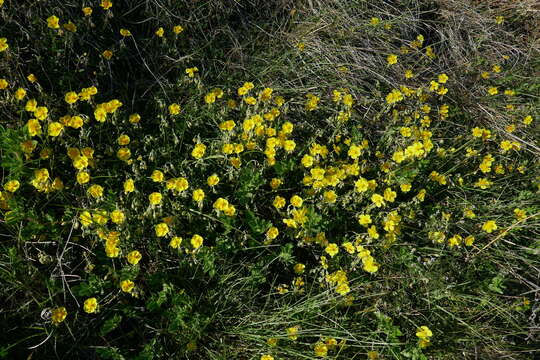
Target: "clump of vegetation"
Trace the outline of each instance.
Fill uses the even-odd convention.
[[[90,1],[73,4],[39,2],[34,5],[0,0],[0,167],[0,230],[1,328],[0,357],[139,359],[377,359],[532,358],[538,351],[538,264],[540,216],[538,57],[534,4],[477,3],[460,0],[390,3],[386,1],[277,1],[235,0],[211,2],[173,1]]]

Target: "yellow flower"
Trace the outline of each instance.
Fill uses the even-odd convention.
[[[156,236],[161,237],[162,237],[166,236],[169,232],[169,228],[167,224],[165,223],[160,223],[155,226],[155,230]]]
[[[133,179],[128,179],[124,182],[123,186],[125,195],[126,194],[132,192],[135,190],[134,181]]]
[[[112,51],[107,49],[108,50],[103,51],[102,56],[108,60],[112,59],[113,53]]]
[[[372,17],[370,20],[370,24],[374,26],[378,25],[380,23],[380,19],[377,17]]]
[[[48,129],[48,135],[52,137],[56,137],[59,136],[62,131],[64,127],[61,123],[57,122],[53,122],[49,124]]]
[[[134,113],[129,116],[129,122],[132,124],[136,124],[140,122],[141,118],[139,114],[138,113]]]
[[[374,261],[373,257],[369,256],[367,256],[362,258],[363,268],[363,270],[370,273],[374,273],[377,272],[379,267],[378,266]]]
[[[187,74],[189,78],[193,78],[195,75],[195,73],[199,71],[197,67],[193,67],[191,68],[187,68],[185,69],[185,73]]]
[[[72,104],[78,101],[79,97],[77,93],[72,91],[67,93],[66,92],[64,99],[66,103],[71,104]]]
[[[421,189],[416,196],[416,198],[420,201],[424,201],[425,197],[427,191],[425,189]]]
[[[82,185],[83,184],[88,183],[90,180],[90,174],[86,171],[80,171],[77,175],[77,182]]]
[[[299,208],[301,207],[303,203],[303,199],[299,196],[295,195],[291,197],[290,202],[294,207]]]
[[[496,95],[498,94],[498,90],[497,87],[489,87],[488,90],[489,95]]]
[[[106,119],[107,115],[107,111],[102,107],[97,107],[94,111],[94,115],[95,119],[99,122],[104,122]]]
[[[337,198],[337,194],[332,190],[328,190],[330,191],[325,191],[323,194],[324,200],[329,203],[333,203],[336,202]]]
[[[450,247],[459,246],[462,240],[462,237],[459,235],[455,235],[448,239],[448,243]]]
[[[411,188],[411,184],[407,184],[409,183],[405,184],[401,184],[400,186],[400,190],[404,193],[407,193]]]
[[[184,31],[184,28],[182,27],[183,26],[177,25],[173,27],[173,31],[175,34],[179,34]]]
[[[59,307],[52,310],[52,318],[51,316],[52,323],[56,325],[64,321],[67,315],[67,312],[65,307]]]
[[[277,209],[283,208],[284,207],[286,203],[286,199],[280,196],[276,196],[274,199],[273,204],[273,206]]]
[[[39,120],[45,120],[48,115],[48,110],[46,107],[42,106],[38,107],[37,106],[34,112],[34,116]]]
[[[421,339],[427,339],[431,337],[433,335],[431,330],[426,326],[421,326],[421,327],[417,329],[416,336]]]
[[[337,244],[333,243],[331,243],[325,248],[325,252],[331,256],[332,257],[333,257],[339,252],[339,248]]]
[[[368,351],[367,355],[367,359],[370,360],[378,360],[379,358],[379,353],[376,351]]]
[[[446,83],[449,78],[445,73],[438,75],[438,82],[442,84]]]
[[[197,249],[201,247],[203,243],[203,239],[200,235],[196,234],[191,238],[190,242],[194,249]]]
[[[88,211],[84,211],[79,215],[79,219],[82,225],[82,226],[86,227],[92,224],[93,222],[91,214]]]
[[[397,55],[393,54],[392,54],[387,57],[387,63],[390,65],[396,64],[398,62],[398,58]]]
[[[324,343],[320,342],[319,342],[315,345],[314,350],[315,356],[320,357],[325,357],[327,356],[328,348]]]
[[[22,88],[19,88],[15,91],[14,96],[17,100],[22,100],[26,95],[26,90]]]
[[[167,189],[173,189],[178,192],[186,191],[189,187],[189,183],[187,179],[182,177],[179,178],[171,179],[170,178],[167,182]]]
[[[174,103],[170,105],[169,104],[168,109],[170,114],[172,115],[176,115],[180,113],[181,112],[181,108],[179,104],[175,103]]]
[[[485,178],[481,178],[473,185],[476,187],[478,187],[482,189],[485,189],[491,186],[492,184],[492,182],[488,180],[490,179]]]
[[[0,78],[0,90],[4,90],[5,89],[9,86],[9,82],[5,79],[4,78]],[[2,47],[2,41],[0,38],[0,50]],[[4,39],[6,38],[1,38]]]
[[[343,104],[347,107],[349,108],[352,107],[354,101],[352,95],[350,94],[346,94],[343,98]]]
[[[59,177],[56,177],[53,182],[52,185],[52,189],[59,191],[63,189],[64,187],[64,185],[62,181]]]
[[[428,57],[433,59],[434,58],[437,56],[435,54],[432,47],[431,46],[427,46],[426,49],[425,53]]]
[[[79,116],[72,116],[69,121],[68,123],[68,127],[69,126],[76,129],[81,128],[83,125],[83,119]]]
[[[273,226],[269,228],[266,233],[266,237],[271,240],[275,239],[279,234],[279,230],[275,227],[274,228]]]
[[[296,265],[295,263],[294,270],[296,274],[301,274],[303,273],[305,269],[305,265],[301,263],[297,263]]]
[[[326,172],[324,169],[318,167],[310,170],[311,177],[315,180],[323,180]]]
[[[108,113],[112,113],[116,112],[117,109],[123,105],[119,100],[115,99],[111,100],[111,101],[97,105],[103,107],[106,111]]]
[[[205,153],[206,149],[206,147],[204,144],[200,143],[199,143],[197,144],[196,144],[191,154],[194,158],[199,159],[203,157]]]
[[[121,290],[124,292],[129,293],[133,291],[135,285],[133,281],[129,280],[122,280],[120,284]]]
[[[7,38],[0,38],[0,52],[6,51],[9,47],[9,45],[7,43]]]
[[[158,192],[154,192],[149,195],[149,201],[152,206],[155,206],[160,204],[162,200],[162,194]]]
[[[151,175],[151,179],[155,182],[163,182],[164,180],[164,173],[159,170],[154,170]]]
[[[59,23],[59,19],[57,16],[53,15],[49,17],[48,16],[47,21],[46,19],[48,27],[52,29],[56,29],[60,28]]]
[[[73,23],[70,21],[68,21],[68,23],[63,24],[64,29],[66,29],[68,31],[73,32],[73,33],[77,31],[77,26]]]
[[[117,143],[122,146],[128,145],[130,143],[130,139],[128,135],[123,134],[117,138]]]
[[[380,207],[384,205],[384,199],[382,195],[376,193],[372,195],[371,199],[373,203],[374,203],[376,207]]]
[[[393,104],[395,103],[403,100],[403,95],[400,90],[394,89],[386,96],[386,102],[389,104]]]
[[[283,147],[284,149],[285,150],[290,153],[291,152],[295,150],[296,144],[294,140],[286,140]]]
[[[274,357],[270,355],[262,355],[260,358],[260,360],[274,360]]]
[[[112,1],[108,0],[102,0],[100,4],[101,7],[105,10],[107,10],[111,8],[113,4],[112,5]]]
[[[488,233],[490,233],[494,231],[498,228],[495,221],[491,220],[487,221],[483,224],[482,229]]]
[[[135,265],[141,260],[142,256],[140,252],[136,250],[132,251],[127,255],[127,260],[130,264]]]
[[[207,184],[212,187],[218,184],[220,180],[218,176],[214,174],[207,178]]]
[[[298,336],[298,332],[299,328],[298,326],[293,326],[295,327],[291,327],[287,328],[287,332],[289,339],[294,340],[292,341],[297,340]]]
[[[36,78],[35,74],[32,73],[27,76],[28,81],[32,83],[37,82],[37,76]]]
[[[222,148],[222,152],[225,154],[232,154],[234,151],[234,144],[224,144]]]
[[[20,145],[21,148],[24,153],[30,155],[36,149],[37,145],[37,141],[33,140],[27,140],[23,142]]]
[[[379,235],[375,226],[373,225],[369,228],[368,229],[368,235],[370,238],[377,239],[379,238]]]
[[[122,211],[117,209],[117,210],[112,211],[110,214],[111,221],[116,224],[120,224],[124,222],[125,220],[125,215]]]
[[[523,220],[527,217],[526,212],[526,211],[519,208],[515,208],[513,212],[514,212],[514,214],[518,221],[519,220]]]
[[[174,236],[169,243],[169,246],[175,249],[177,249],[181,244],[183,239],[181,237],[175,236]]]
[[[302,157],[301,162],[304,167],[308,168],[312,166],[313,166],[314,160],[315,159],[311,156],[307,154]]]
[[[413,77],[414,77],[413,71],[409,69],[407,70],[406,70],[404,75],[405,77],[405,78],[409,79]]]
[[[389,202],[393,202],[395,199],[397,195],[397,193],[390,188],[386,188],[384,192],[384,200],[385,200]]]
[[[98,198],[103,196],[103,187],[95,184],[88,188],[87,193],[94,198]]]
[[[356,250],[354,245],[350,242],[346,242],[342,244],[343,248],[350,254],[354,254],[355,250]]]
[[[468,246],[472,246],[475,239],[474,236],[470,235],[468,236],[463,240],[465,245]]]
[[[20,184],[21,183],[17,180],[10,180],[12,181],[8,181],[5,185],[4,183],[4,188],[5,190],[10,192],[13,193],[19,188]]]
[[[229,120],[221,123],[219,125],[220,130],[225,131],[229,131],[233,130],[236,125],[234,121],[233,120]]]
[[[86,313],[95,313],[97,308],[97,299],[94,297],[85,299],[83,308]]]
[[[250,96],[245,98],[244,97],[244,102],[248,104],[249,105],[255,105],[257,101],[255,97]]]
[[[197,189],[193,191],[192,198],[194,201],[199,202],[203,201],[205,194],[203,190],[201,189]]]
[[[372,223],[372,219],[371,219],[370,215],[361,214],[358,218],[358,223],[363,226],[367,227],[368,225]]]
[[[530,115],[525,116],[522,122],[526,125],[530,125],[532,123],[533,119],[534,118]]]
[[[305,107],[307,111],[312,111],[316,109],[317,109],[320,98],[310,93],[306,95],[306,96],[308,100],[306,102]]]
[[[229,206],[229,202],[225,199],[220,197],[214,202],[213,207],[215,209],[219,211],[224,211]]]
[[[117,151],[117,156],[120,160],[124,161],[128,161],[129,160],[131,156],[131,152],[129,148],[123,147]]]
[[[405,156],[404,152],[399,150],[399,151],[394,152],[393,157],[392,155],[392,160],[399,164],[405,160]]]
[[[355,183],[355,191],[358,192],[364,192],[368,190],[369,188],[369,181],[366,179],[362,177],[360,177]]]
[[[163,27],[159,27],[155,32],[155,34],[159,37],[163,37],[164,35],[164,31]]]
[[[511,89],[506,89],[504,92],[505,95],[509,96],[513,96],[515,95],[515,91]]]
[[[106,224],[108,220],[107,215],[108,215],[106,211],[104,210],[99,210],[92,214],[92,217],[93,221],[94,221],[100,225],[104,225]]]
[[[132,35],[130,31],[130,30],[122,28],[121,30],[120,28],[120,34],[125,37],[128,37]]]
[[[210,104],[214,103],[216,101],[216,97],[214,93],[210,92],[211,93],[206,94],[204,99],[205,101],[205,103]]]
[[[76,148],[68,148],[67,154],[74,163],[74,167],[75,167],[80,170],[87,167],[89,163],[88,164],[88,159],[92,157],[92,154],[87,153],[86,155]]]
[[[348,152],[348,156],[352,158],[353,159],[357,159],[361,154],[362,150],[359,146],[353,145],[349,148]]]

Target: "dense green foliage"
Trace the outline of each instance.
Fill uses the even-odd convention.
[[[0,334],[0,358],[171,359],[531,359],[538,355],[540,252],[539,95],[538,16],[531,1],[492,4],[455,0],[421,1],[308,0],[136,1],[0,1]]]

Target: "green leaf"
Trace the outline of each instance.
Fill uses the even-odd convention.
[[[118,348],[114,347],[109,347],[111,348],[98,348],[96,349],[96,353],[98,354],[100,359],[125,360],[123,359],[125,359],[121,353],[120,353]]]
[[[122,319],[122,315],[116,314],[112,317],[105,321],[100,330],[100,336],[103,336],[107,334],[117,328],[120,323]]]
[[[504,277],[500,275],[495,276],[497,277],[492,278],[490,284],[488,285],[488,289],[494,292],[501,294],[505,293],[502,291],[506,288],[503,283],[504,283]]]
[[[259,235],[263,233],[265,231],[271,226],[271,222],[256,216],[255,213],[248,209],[245,213],[246,213],[246,219],[247,223],[251,230],[255,235]]]

